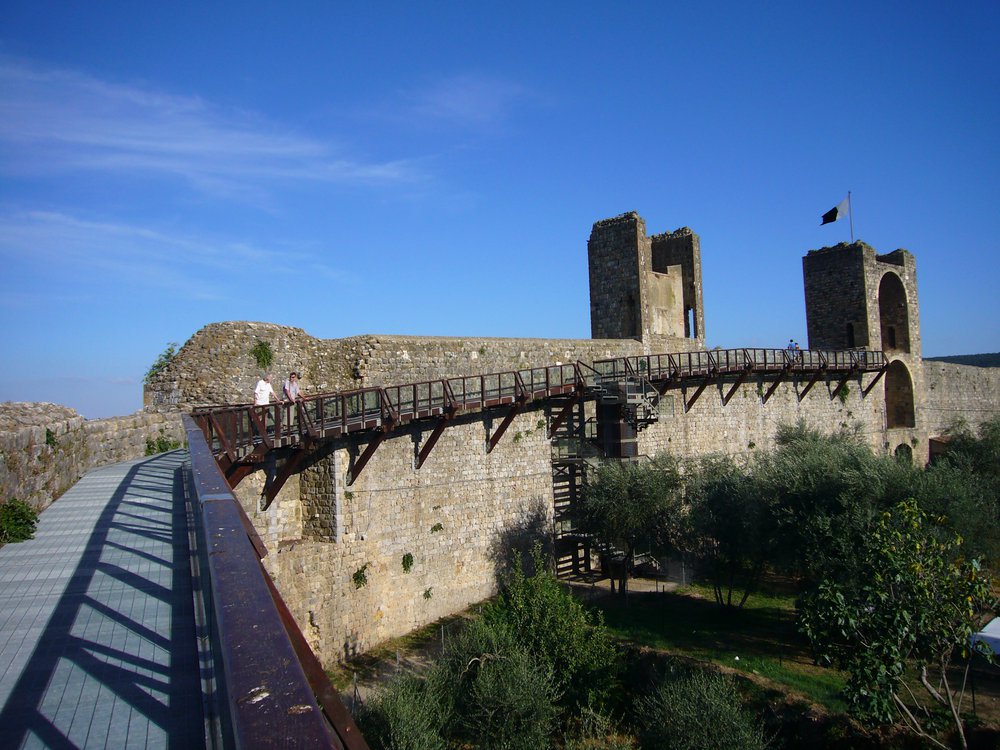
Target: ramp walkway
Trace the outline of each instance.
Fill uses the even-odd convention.
[[[197,748],[206,745],[182,471],[188,452],[176,451],[91,471],[41,515],[34,539],[0,549],[0,748]]]

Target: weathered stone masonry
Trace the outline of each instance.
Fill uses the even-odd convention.
[[[293,477],[266,511],[258,510],[266,472],[260,470],[238,486],[237,493],[272,552],[265,561],[307,637],[323,660],[335,660],[465,607],[492,593],[498,549],[528,521],[551,520],[553,503],[551,446],[545,431],[553,415],[549,404],[520,414],[492,453],[486,454],[486,437],[504,415],[498,411],[455,419],[419,471],[414,459],[433,428],[433,422],[407,426],[390,434],[354,485],[347,486],[347,469],[366,444],[348,437],[332,445],[329,454]],[[491,339],[367,336],[330,341],[316,340],[301,330],[262,323],[216,323],[199,330],[145,392],[147,410],[162,411],[214,403],[246,403],[259,373],[249,351],[257,340],[268,340],[276,356],[272,370],[280,383],[292,368],[302,373],[306,393],[482,374],[564,362],[704,348],[705,336],[699,240],[689,229],[647,237],[644,220],[633,212],[595,223],[589,242],[592,340]],[[750,377],[725,407],[721,401],[732,382],[714,385],[686,412],[687,391],[669,391],[660,404],[660,419],[638,435],[638,453],[652,455],[665,449],[686,457],[712,453],[745,454],[769,448],[780,425],[801,420],[820,430],[857,429],[876,450],[898,451],[903,444],[917,457],[927,456],[927,439],[961,415],[973,424],[1000,413],[997,373],[921,360],[915,261],[905,250],[879,256],[863,242],[810,252],[803,261],[811,348],[885,347],[894,365],[866,397],[863,392],[874,376],[855,376],[842,396],[834,397],[835,380],[823,380],[800,400],[805,383],[793,379],[780,385],[765,405],[762,396],[771,381]],[[403,569],[406,555],[413,556],[409,572]]]
[[[184,438],[179,417],[175,414],[137,413],[129,416],[87,421],[71,408],[45,403],[7,403],[0,404],[0,499],[18,498],[42,511],[88,471],[100,466],[140,457],[145,454],[147,440],[157,440],[161,435],[180,444]]]

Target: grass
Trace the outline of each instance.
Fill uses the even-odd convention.
[[[777,591],[751,595],[743,609],[725,608],[716,604],[710,587],[690,585],[671,593],[630,593],[627,603],[611,595],[592,602],[604,615],[605,623],[618,639],[672,654],[709,662],[768,680],[784,690],[796,693],[835,712],[846,711],[846,706],[839,695],[844,683],[842,672],[813,665],[806,640],[798,632],[795,624],[794,593]]]
[[[351,687],[355,678],[361,682],[376,681],[385,670],[387,664],[394,664],[397,654],[409,656],[413,654],[430,653],[437,655],[441,650],[442,628],[446,639],[453,631],[452,624],[471,616],[469,612],[463,612],[439,620],[399,637],[381,643],[372,649],[345,662],[340,662],[326,668],[326,672],[333,685],[338,691],[345,692]]]

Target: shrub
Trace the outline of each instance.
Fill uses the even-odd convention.
[[[488,624],[515,634],[519,642],[536,660],[553,674],[564,706],[581,706],[604,700],[610,692],[614,681],[616,656],[615,649],[599,615],[593,615],[571,596],[545,567],[538,545],[532,551],[535,575],[526,576],[519,561],[513,567],[502,587],[498,598],[484,608],[483,617]]]
[[[429,679],[429,683],[442,686],[443,710],[451,717],[449,728],[451,736],[485,750],[539,750],[550,746],[550,736],[555,726],[557,689],[549,667],[535,660],[506,627],[483,620],[472,622],[452,643]]]
[[[274,353],[268,341],[258,340],[254,347],[250,351],[251,355],[260,369],[267,370],[273,362],[274,358]]]
[[[352,574],[352,578],[355,588],[359,589],[367,585],[368,581],[367,574],[367,570],[371,564],[366,562],[365,564],[358,569]]]
[[[355,718],[371,750],[445,750],[446,744],[440,733],[445,719],[442,713],[440,697],[434,689],[435,683],[404,674],[378,690],[374,694],[358,712]]]
[[[718,674],[696,670],[688,675],[666,679],[650,695],[640,699],[637,709],[638,734],[641,746],[645,750],[672,748],[676,750],[752,750],[765,747],[769,744],[761,726],[750,711],[744,708],[735,685],[731,679]]]
[[[636,750],[636,744],[633,738],[619,732],[613,721],[603,714],[588,706],[582,708],[579,714],[573,717],[565,734],[564,743],[565,750]]]
[[[181,442],[169,439],[161,427],[160,433],[156,439],[150,438],[146,438],[146,444],[145,455],[150,456],[174,450],[181,447]]]
[[[157,358],[147,371],[144,377],[144,383],[148,384],[154,377],[167,368],[177,353],[178,344],[175,342],[170,342],[162,353]]]
[[[0,505],[0,545],[24,541],[32,538],[37,524],[37,512],[26,502],[16,499],[12,499]]]

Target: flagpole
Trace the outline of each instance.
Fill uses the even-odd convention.
[[[853,208],[851,202],[851,190],[848,193],[848,201],[849,215],[851,231],[851,239],[852,245],[854,242],[853,216]]]

